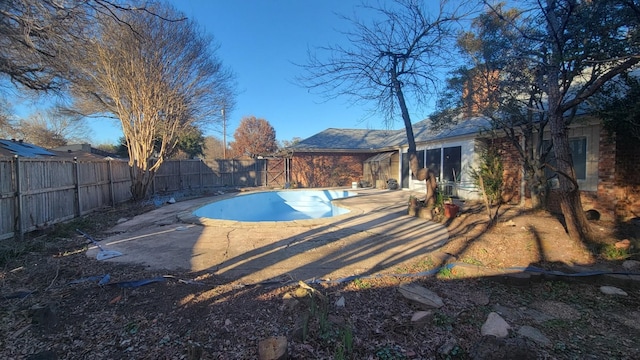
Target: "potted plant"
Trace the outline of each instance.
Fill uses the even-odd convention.
[[[456,217],[459,211],[459,206],[454,203],[453,202],[451,198],[450,198],[443,204],[444,210],[444,214],[446,218],[452,218]]]

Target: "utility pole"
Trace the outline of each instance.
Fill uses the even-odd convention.
[[[221,112],[223,119],[223,158],[226,159],[226,116],[224,107],[221,111]]]

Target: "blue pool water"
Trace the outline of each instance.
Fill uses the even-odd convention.
[[[194,211],[194,216],[216,219],[253,222],[270,221],[285,221],[311,219],[335,216],[349,212],[349,210],[332,204],[331,200],[357,195],[353,192],[340,190],[290,190],[286,191],[272,191],[253,193],[242,195],[208,204]]]

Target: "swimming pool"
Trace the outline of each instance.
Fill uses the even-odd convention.
[[[357,195],[353,192],[341,190],[288,190],[286,191],[271,191],[252,193],[244,195],[240,195],[203,206],[193,212],[195,216],[214,219],[254,222],[273,221],[286,221],[312,219],[335,216],[347,213],[350,210],[334,205],[331,200]]]

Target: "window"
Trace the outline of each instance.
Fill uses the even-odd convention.
[[[587,171],[586,166],[587,158],[586,154],[587,144],[586,138],[570,138],[569,141],[570,150],[577,180],[586,180],[586,175]],[[555,167],[557,162],[556,161],[555,154],[552,149],[547,157],[547,163]],[[549,168],[545,168],[545,172],[548,179],[556,178],[557,174]],[[547,146],[550,142],[550,140],[545,140],[543,145]]]
[[[587,161],[586,152],[586,138],[581,138],[577,139],[570,139],[570,149],[575,170],[577,179],[586,180],[586,159]]]
[[[461,145],[456,147],[449,147],[443,149],[443,156],[442,181],[460,181],[461,177]]]
[[[426,150],[426,167],[433,171],[438,179],[440,178],[441,162],[441,149],[434,149]]]
[[[419,162],[419,168],[427,167],[434,172],[439,181],[460,181],[461,175],[461,146],[455,147],[440,148],[417,151],[417,154]],[[408,155],[402,158],[406,160],[406,165],[403,161],[403,166],[408,167]],[[412,173],[411,179],[416,180]]]

